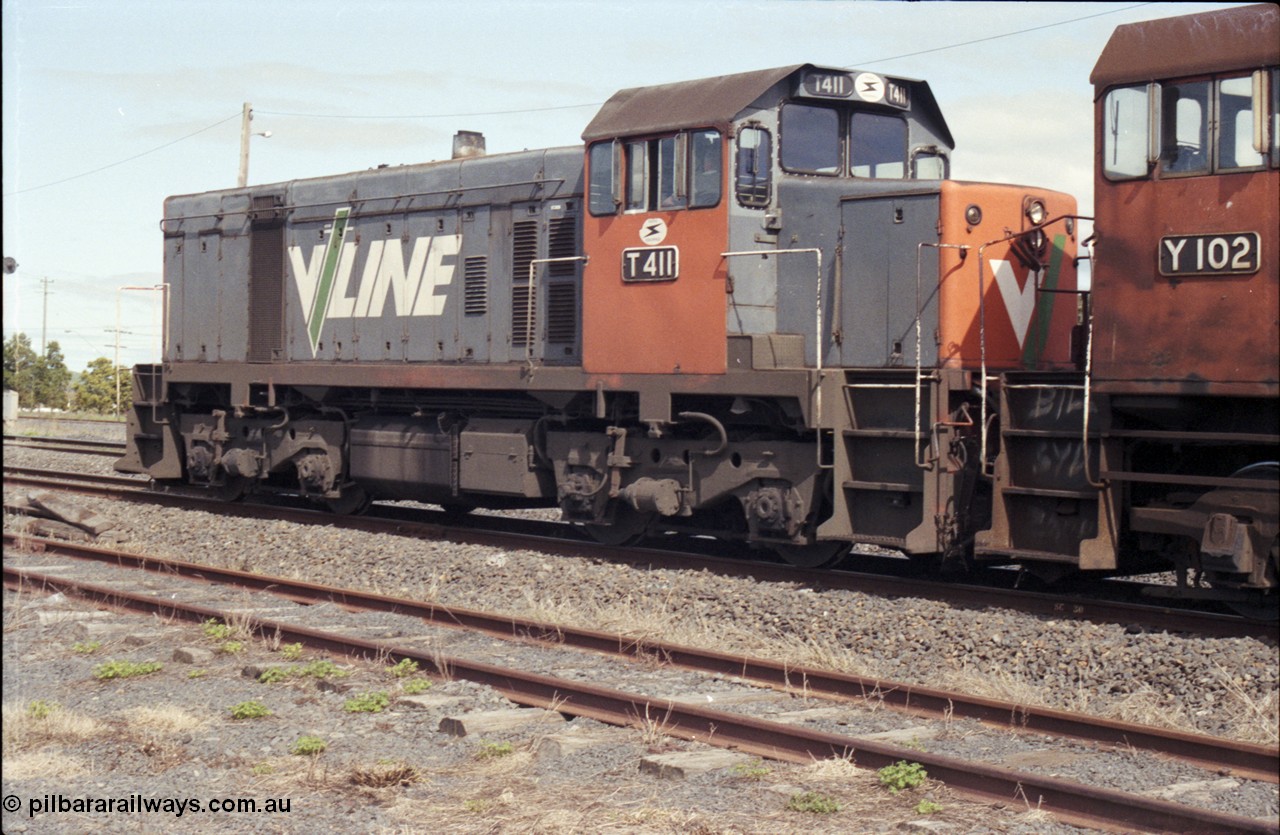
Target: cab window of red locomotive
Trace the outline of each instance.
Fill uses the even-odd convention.
[[[857,111],[852,114],[850,122],[850,171],[854,177],[885,179],[901,179],[906,177],[907,131],[906,122],[896,117],[871,112]]]
[[[762,208],[769,205],[771,193],[772,147],[771,134],[765,128],[745,127],[738,130],[737,143],[737,157],[735,171],[735,191],[737,200],[743,207]]]
[[[712,207],[720,202],[723,178],[722,157],[722,144],[719,132],[712,130],[691,133],[689,137],[691,166],[690,179],[690,206],[694,208]]]
[[[674,209],[686,207],[688,199],[687,181],[686,148],[683,134],[661,138],[655,142],[657,154],[657,165],[658,209]]]
[[[1143,85],[1112,89],[1107,93],[1103,105],[1103,173],[1109,179],[1115,180],[1144,177],[1149,174],[1148,154],[1149,116],[1148,87]]]
[[[605,140],[589,147],[589,209],[593,215],[611,215],[617,211],[615,184],[618,173],[615,168],[617,142]]]
[[[627,168],[626,207],[627,211],[644,211],[650,208],[650,188],[648,142],[644,141],[628,142],[626,152]]]
[[[1218,83],[1218,151],[1217,166],[1219,170],[1258,168],[1263,166],[1267,160],[1253,147],[1254,119],[1252,94],[1254,89],[1252,76],[1222,79]]]
[[[1212,85],[1209,81],[1166,83],[1162,87],[1161,120],[1161,173],[1179,175],[1208,173],[1210,166],[1210,93]]]
[[[833,175],[840,172],[841,154],[841,130],[839,113],[835,109],[793,103],[789,103],[782,106],[780,127],[781,161],[784,170],[806,173]]]

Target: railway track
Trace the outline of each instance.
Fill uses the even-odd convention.
[[[12,434],[4,434],[3,439],[5,444],[48,451],[67,452],[99,456],[123,456],[125,446],[123,442],[102,441],[65,437],[37,436],[28,436]]]
[[[516,703],[617,725],[643,727],[660,715],[663,734],[779,760],[801,762],[830,757],[855,757],[859,767],[878,768],[904,760],[920,763],[933,778],[974,799],[1005,804],[1020,798],[1037,801],[1041,808],[1072,824],[1110,828],[1120,827],[1157,831],[1276,832],[1273,823],[1091,786],[961,758],[899,747],[872,739],[829,733],[622,689],[601,687],[573,680],[431,652],[400,643],[373,641],[251,615],[246,625],[257,634],[346,655],[397,662],[409,658],[431,674],[465,679],[492,687]],[[551,637],[557,646],[575,646],[598,651],[611,643],[613,652],[628,654],[626,638],[595,633],[572,634],[557,625],[519,621],[454,609],[437,609],[407,601],[274,578],[263,578],[199,566],[58,547],[59,557],[75,552],[98,562],[114,559],[131,568],[145,564],[169,576],[218,584],[235,583],[304,602],[331,601],[348,610],[373,607],[455,626],[522,640]],[[91,582],[17,566],[12,559],[5,565],[5,582],[12,587],[24,585],[86,598],[99,604],[196,622],[233,617],[228,611],[186,601],[201,598],[200,583],[185,592],[167,589],[163,597],[134,592],[129,570],[121,570],[115,583]],[[1202,767],[1274,780],[1277,752],[1201,739],[1191,759]],[[644,657],[670,658],[693,666],[697,651],[651,643],[635,649]],[[791,668],[789,686],[818,694],[822,673]],[[768,662],[738,658],[730,666],[745,680]],[[1142,728],[1129,731],[1148,739]],[[1179,746],[1191,745],[1195,740],[1179,740]]]
[[[701,570],[827,589],[842,589],[889,597],[916,597],[944,601],[957,606],[1006,608],[1027,614],[1073,620],[1123,624],[1130,627],[1191,633],[1214,637],[1259,637],[1280,643],[1280,624],[1194,609],[1095,599],[857,571],[804,569],[788,565],[672,549],[607,546],[577,536],[573,529],[559,523],[535,523],[477,516],[463,523],[442,513],[390,505],[376,505],[368,516],[343,517],[293,504],[245,502],[227,503],[213,500],[194,489],[156,491],[148,489],[146,481],[136,477],[92,475],[22,467],[4,467],[6,483],[45,488],[255,518],[345,527],[372,532],[510,548],[530,548],[562,556],[600,558],[645,567]]]
[[[440,626],[475,631],[506,640],[529,641],[612,655],[706,673],[732,676],[760,685],[814,697],[855,702],[871,698],[892,709],[930,718],[966,718],[1018,732],[1046,734],[1170,755],[1213,771],[1279,784],[1280,748],[1257,745],[1088,716],[903,683],[851,675],[760,658],[716,652],[660,641],[431,603],[190,562],[138,555],[120,550],[5,534],[5,544],[19,549],[200,580],[273,595],[309,605],[332,601],[346,608],[403,614]]]

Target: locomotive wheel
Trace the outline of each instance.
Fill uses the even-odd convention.
[[[602,544],[610,546],[622,546],[636,544],[644,538],[645,530],[651,519],[651,514],[641,513],[628,506],[622,506],[615,511],[614,523],[610,525],[589,523],[584,526],[593,539]]]
[[[822,568],[834,565],[843,559],[850,549],[849,543],[841,542],[819,542],[809,545],[799,546],[790,544],[773,546],[772,550],[787,563],[800,568]]]
[[[250,485],[250,479],[238,476],[227,476],[222,485],[211,485],[207,488],[210,496],[216,500],[224,502],[236,502],[243,498],[247,492]]]
[[[337,515],[356,515],[363,514],[372,505],[372,500],[362,486],[352,485],[343,489],[339,498],[333,499],[324,499],[325,503],[331,512]]]

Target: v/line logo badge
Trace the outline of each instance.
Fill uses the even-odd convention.
[[[1006,260],[992,259],[990,263],[998,289],[1003,300],[1020,349],[1024,352],[1023,360],[1030,364],[1038,361],[1046,343],[1055,299],[1054,291],[1058,289],[1066,242],[1065,236],[1057,235],[1054,239],[1047,269],[1029,270],[1024,283],[1019,287],[1013,264]],[[1038,305],[1038,288],[1047,290]],[[1035,330],[1031,329],[1035,318]]]
[[[316,355],[325,324],[329,319],[382,318],[389,296],[394,302],[394,316],[437,316],[441,314],[446,300],[445,290],[453,283],[461,240],[460,234],[416,237],[407,265],[400,239],[377,239],[369,244],[355,297],[349,296],[358,248],[356,241],[348,240],[351,230],[350,206],[336,210],[326,243],[313,246],[308,260],[301,245],[288,248],[290,267],[301,304],[312,354]]]

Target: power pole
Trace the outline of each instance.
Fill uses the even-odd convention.
[[[52,281],[47,277],[42,277],[41,282],[43,286],[43,305],[42,328],[42,335],[40,356],[44,358],[46,350],[47,318],[47,314],[49,287]]]
[[[241,188],[247,186],[249,156],[250,128],[252,117],[252,108],[249,102],[243,103],[240,148],[239,173],[237,185]]]

